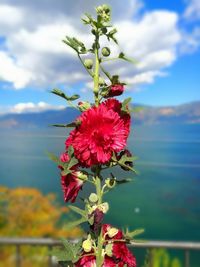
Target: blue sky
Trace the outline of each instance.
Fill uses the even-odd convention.
[[[78,93],[86,100],[92,100],[91,87],[91,82],[85,71],[80,65],[75,55],[61,41],[66,34],[70,36],[77,36],[89,46],[92,38],[88,36],[88,30],[81,25],[80,16],[85,12],[91,12],[98,4],[106,2],[100,0],[93,1],[89,0],[66,1],[42,0],[29,1],[21,0],[1,0],[0,5],[0,113],[14,112],[18,113],[30,111],[40,111],[48,109],[61,109],[64,105],[63,101],[50,94],[49,90],[57,86],[65,89],[68,94]],[[125,96],[132,96],[134,102],[157,106],[170,105],[176,105],[188,102],[200,100],[200,77],[199,73],[200,65],[200,0],[152,1],[128,0],[124,2],[120,0],[108,0],[107,3],[113,7],[113,24],[117,26],[120,46],[125,53],[137,59],[140,64],[136,66],[121,62],[107,67],[113,73],[118,72],[122,80],[128,83]],[[117,51],[112,44],[111,51]]]

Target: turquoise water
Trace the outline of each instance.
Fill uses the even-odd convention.
[[[105,198],[111,202],[109,213],[106,218],[107,221],[117,226],[128,226],[133,229],[138,227],[147,229],[142,237],[146,239],[178,240],[193,241],[200,241],[200,125],[162,126],[156,126],[138,126],[133,129],[133,133],[129,139],[129,146],[131,150],[139,159],[135,162],[135,166],[139,173],[138,177],[133,177],[135,181],[115,189]],[[65,131],[58,129],[50,129],[31,132],[24,131],[0,132],[0,184],[12,187],[25,186],[36,187],[45,193],[50,192],[55,192],[58,196],[60,202],[64,204],[63,202],[58,171],[57,167],[46,156],[45,151],[49,151],[58,154],[64,150]],[[115,173],[120,177],[132,177],[131,173],[118,170]],[[91,189],[86,186],[86,193]]]

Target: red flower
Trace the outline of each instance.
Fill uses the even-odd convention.
[[[119,152],[125,148],[130,129],[130,115],[125,113],[121,113],[121,104],[118,100],[114,99],[109,99],[102,103],[97,107],[93,107],[82,113],[79,117],[80,125],[75,128],[70,134],[70,135],[66,141],[66,147],[73,146],[75,156],[83,167],[89,167],[94,165],[107,163],[111,158],[113,152]]]
[[[125,265],[127,265],[127,267],[136,267],[136,260],[134,256],[132,254],[127,247],[125,242],[115,242],[114,240],[117,240],[123,239],[123,234],[121,230],[117,230],[119,231],[114,235],[111,237],[107,234],[110,228],[111,230],[112,226],[108,224],[104,224],[103,227],[103,235],[107,235],[105,237],[106,240],[112,240],[114,241],[113,244],[112,250],[113,256],[112,258],[114,258],[116,263],[118,264],[118,266],[122,267]]]
[[[116,267],[114,266],[124,267],[125,265],[128,267],[136,267],[136,260],[134,256],[131,253],[124,242],[115,242],[115,240],[119,240],[123,239],[123,232],[117,229],[116,228],[117,232],[114,236],[110,237],[109,237],[108,233],[111,228],[113,228],[112,226],[108,224],[104,224],[102,227],[102,232],[105,237],[105,240],[112,240],[113,242],[112,253],[112,257],[106,255],[104,259],[104,261],[102,267]],[[75,267],[96,267],[96,257],[87,255],[88,254],[84,252],[79,260],[75,263]]]
[[[105,97],[111,97],[118,96],[122,94],[124,90],[124,85],[122,84],[114,84],[110,86],[108,92],[107,96]]]
[[[96,260],[95,256],[89,256],[85,253],[86,254],[83,254],[81,258],[75,263],[75,267],[94,267],[98,266],[96,264]],[[107,256],[105,256],[103,265],[101,266],[104,267],[116,267],[116,262],[111,258]]]
[[[85,253],[75,264],[75,267],[96,267],[96,260],[95,256],[89,256]]]
[[[79,191],[82,187],[83,181],[77,178],[79,173],[77,170],[78,165],[77,167],[76,165],[73,169],[72,173],[66,174],[68,175],[62,175],[61,173],[61,181],[62,189],[64,193],[64,198],[65,202],[69,201],[73,202],[75,201]],[[60,157],[60,160],[63,162],[68,162],[69,160],[70,159],[68,154],[67,153],[63,153]],[[63,168],[61,167],[60,167],[61,169]]]

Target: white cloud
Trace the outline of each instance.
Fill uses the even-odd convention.
[[[13,20],[16,22],[15,32],[9,30],[5,34],[6,28],[10,29],[8,23],[4,28],[4,34],[6,41],[7,52],[0,52],[0,79],[11,82],[16,89],[24,88],[30,85],[42,88],[57,85],[61,83],[69,85],[73,83],[82,81],[87,84],[89,80],[86,72],[79,63],[73,52],[68,48],[61,41],[65,35],[76,36],[88,44],[92,42],[85,28],[77,25],[77,19],[83,11],[91,10],[93,4],[88,0],[84,1],[78,0],[76,6],[72,0],[67,4],[62,0],[56,5],[53,1],[49,0],[48,6],[39,0],[31,1],[16,0],[15,6],[11,0],[7,0],[6,10],[8,14],[13,14]],[[160,75],[161,70],[173,64],[177,57],[176,48],[182,39],[177,25],[178,17],[176,13],[168,11],[159,11],[149,12],[139,16],[138,11],[142,6],[141,1],[135,0],[130,0],[126,2],[110,0],[107,2],[112,4],[115,23],[118,29],[118,37],[121,47],[129,56],[137,58],[140,63],[132,67],[127,66],[125,62],[112,65],[125,77],[130,80],[134,75],[136,80],[140,78],[141,84],[146,83],[153,82],[156,77]],[[0,15],[2,10],[5,9],[5,5],[0,5]],[[0,27],[5,23],[0,20]],[[75,6],[80,8],[75,10]],[[3,70],[5,65],[7,70]],[[97,1],[97,4],[103,1]],[[135,15],[134,19],[131,17]]]
[[[187,19],[192,20],[200,19],[200,1],[198,0],[189,0],[187,1],[188,5],[184,13],[184,17]]]
[[[200,44],[200,27],[195,27],[192,31],[191,33],[185,32],[181,35],[183,35],[184,43],[183,41],[180,47],[180,53],[183,54],[189,54],[193,53],[199,48]]]
[[[40,112],[50,110],[60,110],[65,108],[65,106],[59,105],[61,106],[57,106],[51,105],[45,102],[31,103],[33,102],[28,102],[26,103],[19,103],[15,105],[12,107],[10,107],[8,112],[6,113],[16,113],[21,114],[19,113],[36,112]]]
[[[2,34],[6,34],[11,31],[17,28],[23,22],[24,18],[24,14],[23,9],[20,9],[16,7],[10,5],[2,4],[4,5],[0,5],[0,35]]]
[[[18,66],[17,62],[5,52],[1,52],[0,50],[0,67],[1,65],[0,72],[0,80],[9,82],[13,83],[15,89],[19,89],[25,87],[30,80],[32,79],[33,73],[31,73],[25,68]]]

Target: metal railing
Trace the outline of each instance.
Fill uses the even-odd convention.
[[[131,242],[130,247],[141,248],[149,249],[162,248],[170,249],[183,250],[184,252],[184,267],[193,267],[191,266],[190,265],[190,251],[195,250],[199,250],[200,252],[200,242],[186,242],[166,241],[147,241],[139,243]],[[0,238],[0,246],[15,246],[16,248],[15,265],[17,267],[21,267],[21,260],[22,262],[21,253],[21,246],[44,246],[49,248],[50,252],[54,246],[58,246],[62,244],[61,241],[49,238]],[[52,256],[50,255],[49,254],[48,262],[48,266],[51,267],[57,266],[54,261]]]

